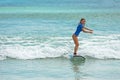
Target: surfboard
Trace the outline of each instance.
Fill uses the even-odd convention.
[[[83,64],[85,61],[85,57],[78,55],[74,56],[72,53],[70,56],[70,60],[73,65],[77,66]]]
[[[70,55],[70,59],[75,60],[84,61],[85,59],[86,58],[80,55]]]

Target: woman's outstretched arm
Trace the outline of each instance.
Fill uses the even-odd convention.
[[[89,30],[84,27],[82,29],[83,32],[88,33],[93,33],[93,30]]]
[[[86,27],[83,27],[87,30],[94,31]]]

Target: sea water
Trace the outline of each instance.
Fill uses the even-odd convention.
[[[0,80],[44,80],[57,80],[55,79],[62,80],[120,80],[120,67],[119,69],[120,63],[120,9],[120,0],[61,0],[4,0],[0,0]],[[86,61],[82,63],[74,63],[69,59],[69,55],[73,53],[74,43],[71,37],[73,33],[74,33],[81,17],[86,19],[86,26],[94,30],[94,34],[88,34],[81,32],[79,36],[79,41],[80,45],[78,53],[83,56],[86,57]]]

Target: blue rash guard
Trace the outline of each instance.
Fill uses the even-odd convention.
[[[80,23],[77,27],[77,28],[74,34],[77,36],[78,36],[80,32],[81,32],[83,27],[84,27],[84,25]]]

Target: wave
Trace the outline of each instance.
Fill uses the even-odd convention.
[[[43,58],[47,58],[52,57],[50,58],[60,57],[64,57],[68,58],[69,57],[68,55],[72,53],[73,53],[73,49],[74,45],[71,37],[39,37],[41,38],[35,37],[16,37],[0,36],[0,60],[8,59],[7,58],[7,57],[11,58],[20,59],[30,59]],[[120,59],[120,35],[118,34],[111,34],[113,35],[101,36],[95,36],[95,35],[88,38],[79,39],[80,41],[80,48],[78,52],[79,54],[83,56],[87,56],[99,59]]]
[[[36,7],[0,7],[0,14],[19,14],[17,15],[24,14],[28,14],[26,15],[31,14],[33,15],[33,13],[36,15],[35,13],[38,13],[37,16],[41,13],[45,14],[48,13],[73,13],[71,14],[76,13],[103,13],[101,12],[107,13],[111,13],[109,12],[114,13],[120,13],[120,12],[118,8],[114,9],[115,8],[111,9],[102,9],[104,8],[100,9],[101,8],[97,9],[80,9],[72,8],[74,9],[70,8],[71,9],[67,8],[56,8],[52,7],[54,8],[49,8],[49,9],[48,11],[48,7],[44,8]]]

